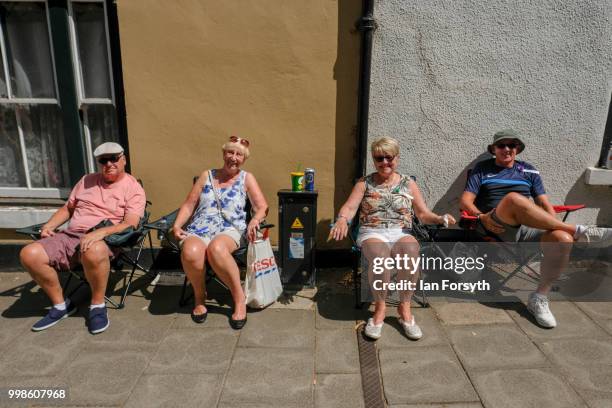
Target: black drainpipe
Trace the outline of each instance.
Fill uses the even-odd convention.
[[[356,177],[358,178],[365,175],[367,160],[369,102],[370,88],[371,66],[373,32],[377,27],[376,22],[373,15],[374,11],[374,0],[363,0],[363,6],[362,15],[356,26],[358,30],[362,32],[360,63],[359,85],[358,98],[358,111],[357,115],[358,127],[357,131],[358,139],[358,152],[356,164]]]
[[[606,163],[607,159],[607,155],[609,151],[610,146],[612,146],[612,98],[611,98],[607,120],[604,133],[604,138],[601,149],[600,156],[598,163],[598,167],[603,167]]]

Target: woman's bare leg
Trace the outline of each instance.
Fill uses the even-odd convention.
[[[181,260],[184,271],[193,288],[194,294],[194,305],[193,314],[200,315],[206,312],[205,299],[206,301],[205,280],[205,266],[207,246],[200,238],[193,236],[189,236],[183,243],[181,251]]]
[[[375,257],[385,259],[389,257],[390,251],[387,243],[381,240],[375,238],[371,238],[364,241],[362,245],[362,252],[368,262],[369,267],[368,274],[368,280],[374,300],[374,311],[373,318],[374,324],[378,325],[384,321],[386,309],[386,290],[375,290],[373,285],[375,280],[380,280],[384,283],[388,283],[390,279],[390,271],[386,270],[381,274],[375,274],[373,271]]]
[[[216,236],[211,242],[208,248],[207,253],[210,264],[217,275],[227,286],[230,289],[234,303],[234,311],[232,315],[232,319],[239,320],[246,318],[246,301],[240,279],[240,271],[232,255],[237,248],[237,244],[231,237],[222,234]]]

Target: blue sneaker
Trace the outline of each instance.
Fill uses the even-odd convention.
[[[94,308],[89,311],[88,327],[90,334],[96,334],[104,332],[108,328],[110,323],[107,315],[107,311],[106,306],[102,308]]]
[[[77,310],[76,306],[72,302],[68,301],[67,309],[63,310],[56,309],[55,307],[51,307],[47,315],[33,325],[31,329],[33,331],[41,331],[49,328],[55,325],[61,320],[66,318],[69,316],[74,314]]]

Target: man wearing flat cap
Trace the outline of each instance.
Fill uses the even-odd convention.
[[[53,305],[48,314],[33,325],[32,330],[39,331],[47,329],[75,312],[77,308],[70,299],[65,299],[55,270],[67,270],[79,263],[83,266],[85,277],[91,286],[92,296],[88,319],[88,329],[93,334],[101,333],[108,328],[109,322],[104,299],[113,253],[103,239],[107,236],[121,232],[130,227],[137,227],[145,209],[146,201],[144,190],[134,177],[125,172],[126,160],[122,146],[112,142],[102,144],[95,149],[94,154],[99,166],[99,172],[83,176],[73,189],[65,205],[55,212],[41,230],[41,239],[24,247],[20,254],[21,263],[50,298]],[[111,221],[114,225],[91,230],[105,219]],[[66,229],[58,231],[58,227],[68,222]]]
[[[470,174],[464,191],[460,200],[461,209],[478,218],[480,232],[494,235],[503,241],[510,242],[526,242],[563,243],[563,245],[542,245],[543,258],[540,269],[541,276],[537,290],[529,296],[527,308],[541,326],[548,328],[556,327],[556,320],[549,307],[547,295],[555,281],[566,267],[573,241],[603,242],[612,240],[612,231],[609,229],[565,223],[557,219],[554,209],[547,196],[539,172],[529,163],[517,160],[516,156],[525,149],[525,144],[519,134],[510,128],[495,133],[492,144],[488,145],[488,151],[496,157],[478,163]]]

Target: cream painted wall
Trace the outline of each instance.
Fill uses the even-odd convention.
[[[319,191],[318,212],[319,224],[318,243],[323,244],[327,235],[326,225],[350,191],[353,176],[359,54],[359,34],[352,28],[360,13],[361,2],[336,0],[291,1],[283,0],[237,0],[233,1],[183,0],[166,1],[156,0],[118,0],[118,8],[132,173],[143,180],[155,218],[179,206],[191,187],[192,176],[207,168],[222,166],[222,157],[220,147],[232,133],[251,140],[251,156],[243,167],[255,175],[270,205],[269,221],[278,224],[277,190],[290,187],[290,172],[298,166],[316,168],[316,187]]]

